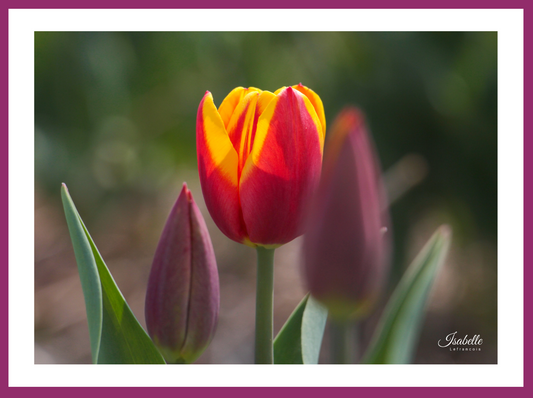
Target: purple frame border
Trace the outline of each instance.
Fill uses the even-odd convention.
[[[1,73],[3,77],[1,87],[3,93],[2,100],[3,129],[0,134],[0,157],[2,161],[0,180],[2,187],[0,222],[1,232],[2,273],[4,297],[0,310],[0,315],[3,321],[0,338],[4,342],[1,346],[2,367],[0,389],[3,397],[19,397],[37,393],[52,394],[57,397],[69,397],[74,394],[80,397],[88,397],[94,394],[115,395],[118,387],[48,387],[42,388],[8,387],[8,201],[8,9],[13,8],[119,8],[224,8],[228,9],[247,8],[334,8],[338,9],[359,8],[510,8],[524,9],[524,72],[530,64],[530,45],[528,23],[531,19],[526,11],[526,1],[522,0],[499,1],[493,0],[460,0],[437,1],[430,3],[426,1],[414,0],[402,2],[387,0],[362,0],[355,2],[344,0],[331,0],[325,3],[317,0],[271,0],[266,4],[251,5],[249,1],[239,0],[226,1],[223,6],[219,2],[211,0],[190,0],[184,1],[154,0],[150,2],[135,0],[99,0],[74,2],[63,0],[44,2],[33,0],[7,1],[3,9],[4,26],[0,48],[3,59]],[[532,292],[525,288],[527,280],[531,282],[532,271],[524,266],[524,388],[450,387],[446,388],[430,387],[241,387],[178,387],[174,388],[150,387],[119,387],[122,394],[144,396],[148,389],[157,389],[157,394],[168,395],[177,393],[208,398],[213,394],[237,397],[269,397],[273,394],[286,396],[296,394],[320,396],[325,393],[333,394],[337,397],[350,397],[356,394],[379,396],[388,396],[394,388],[396,393],[425,397],[430,394],[434,397],[465,396],[475,393],[498,396],[503,394],[515,396],[531,396],[531,382],[527,379],[531,372],[530,360],[532,347],[526,336],[532,332],[532,326],[530,318]],[[527,220],[531,220],[532,215],[526,204],[533,196],[530,181],[531,160],[525,155],[532,146],[532,137],[526,133],[531,125],[531,116],[525,112],[530,97],[528,88],[529,78],[524,74],[524,265],[531,262],[531,252],[527,244],[531,239],[531,233]]]

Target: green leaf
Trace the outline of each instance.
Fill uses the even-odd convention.
[[[274,341],[274,364],[317,364],[322,340],[328,313],[326,308],[308,294],[302,300],[293,312],[276,337]]]
[[[391,297],[383,313],[362,363],[377,364],[399,364],[411,362],[423,317],[425,306],[434,280],[438,270],[444,259],[449,249],[451,237],[451,229],[447,226],[441,226],[434,234],[408,268]]]
[[[68,192],[67,187],[63,183],[61,191],[62,201],[75,254],[86,305],[93,362],[111,364],[165,364],[163,358],[132,312],[112,277],[82,220]]]
[[[76,209],[68,193],[66,186],[63,183],[61,191],[62,200],[66,218],[76,259],[78,264],[78,269],[85,300],[91,346],[92,357],[94,362],[97,357],[99,349],[103,317],[102,310],[102,289],[98,272],[92,249],[87,240],[84,228],[81,223]]]

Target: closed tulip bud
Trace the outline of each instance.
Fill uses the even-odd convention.
[[[303,245],[304,261],[304,274],[311,294],[325,304],[333,317],[341,320],[363,315],[372,307],[382,288],[387,267],[389,233],[384,232],[388,222],[380,169],[375,152],[361,113],[356,108],[346,108],[337,118],[328,137],[321,182],[309,214],[309,221]]]
[[[152,339],[168,363],[191,363],[201,354],[211,341],[216,327],[220,302],[218,272],[211,240],[204,220],[185,183],[181,192],[168,218],[155,253],[146,294],[145,315],[148,331]]]
[[[211,93],[206,93],[199,106],[197,120],[197,149],[199,174],[206,205],[215,223],[226,236],[238,242],[253,246],[259,245],[271,248],[287,243],[301,234],[303,209],[319,182],[325,133],[325,119],[322,101],[313,91],[300,84],[292,87],[284,87],[273,93],[255,88],[236,88],[224,99],[219,108],[215,107]]]

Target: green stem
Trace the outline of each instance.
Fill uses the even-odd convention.
[[[273,262],[275,249],[268,249],[261,247],[257,247],[258,264],[257,273],[256,308],[255,353],[255,364],[273,364],[273,283],[274,269]]]
[[[355,358],[357,354],[356,333],[357,331],[355,322],[351,321],[335,321],[333,318],[330,323],[330,333],[331,353],[332,363],[339,364],[351,364],[355,363]]]

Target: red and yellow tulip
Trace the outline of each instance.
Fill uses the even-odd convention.
[[[197,147],[199,174],[206,205],[214,221],[224,234],[235,241],[253,246],[275,247],[290,241],[302,233],[301,219],[304,207],[317,186],[320,177],[325,131],[325,117],[322,102],[318,95],[308,88],[300,84],[295,86],[281,88],[274,93],[254,88],[237,87],[228,95],[217,110],[210,92],[206,92],[199,106],[197,118]]]

